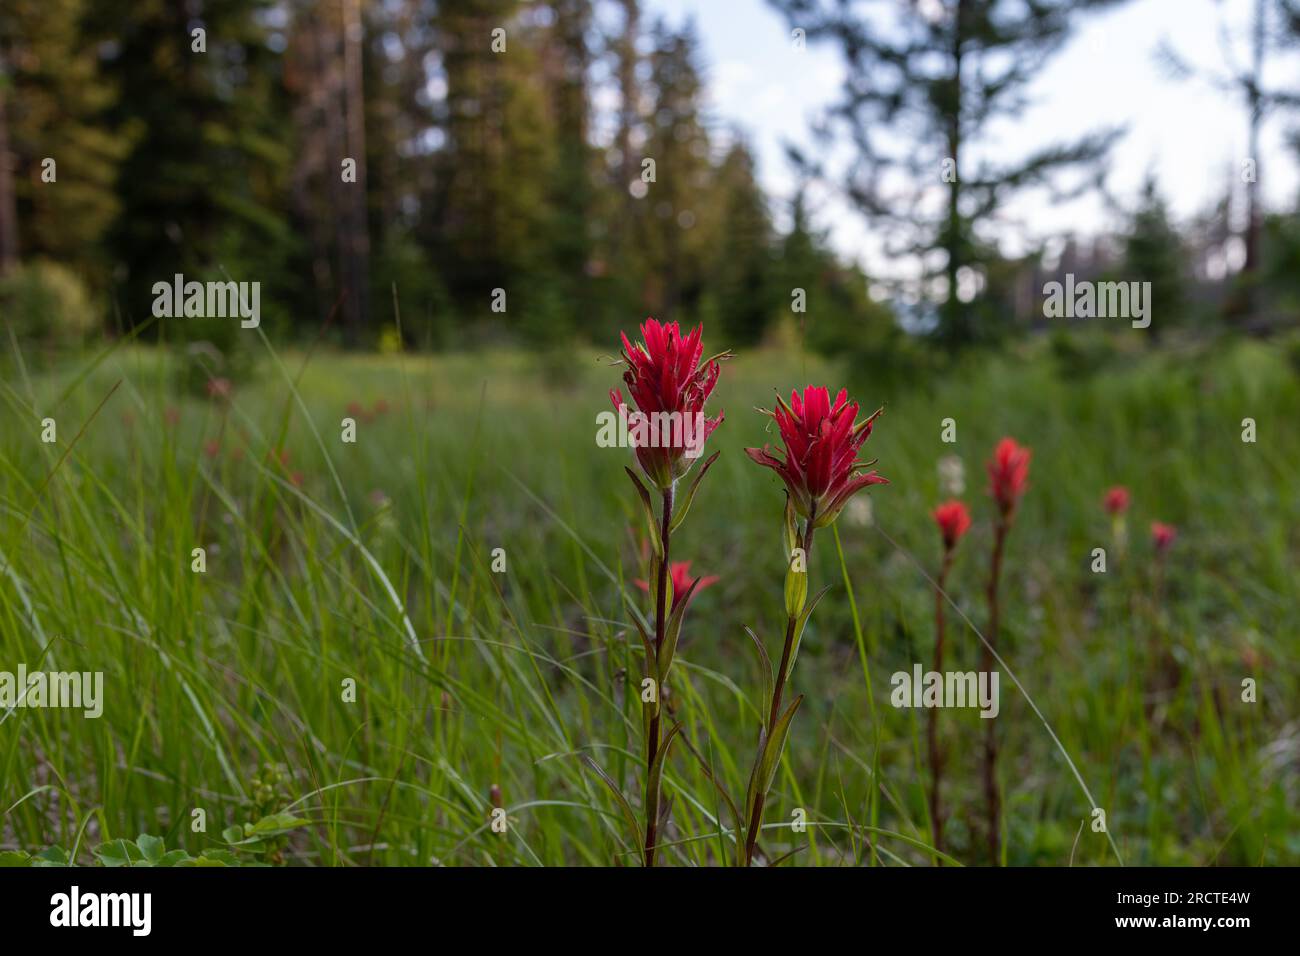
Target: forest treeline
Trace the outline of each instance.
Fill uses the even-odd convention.
[[[6,0],[0,19],[4,88],[0,120],[12,159],[2,267],[10,275],[29,264],[80,316],[67,322],[124,330],[150,320],[151,286],[181,272],[187,279],[261,281],[264,325],[313,335],[328,320],[340,340],[369,344],[400,329],[410,343],[442,347],[509,336],[531,341],[602,337],[649,312],[713,320],[739,346],[758,340],[794,287],[813,283],[853,321],[872,314],[863,275],[837,261],[796,196],[782,211],[758,186],[753,151],[743,135],[707,115],[698,40],[691,25],[646,20],[637,0],[312,2],[127,0]],[[56,317],[29,316],[33,335],[58,326]],[[42,181],[45,158],[55,160],[55,182]]]
[[[601,341],[645,314],[710,323],[733,348],[756,343],[784,317],[794,319],[814,347],[856,342],[897,349],[902,326],[956,348],[1040,318],[1043,278],[1064,269],[1153,281],[1166,305],[1166,321],[1248,321],[1295,312],[1300,237],[1295,211],[1260,209],[1256,180],[1225,175],[1224,200],[1197,223],[1174,225],[1153,182],[1115,233],[1007,260],[995,235],[998,212],[1013,195],[1075,175],[1077,191],[1096,187],[1123,129],[1094,130],[1001,164],[973,159],[990,125],[1021,110],[1026,85],[1082,18],[1119,0],[953,1],[942,18],[929,5],[900,3],[887,29],[853,5],[823,0],[768,0],[789,21],[796,41],[839,51],[848,70],[843,100],[829,107],[819,133],[852,151],[847,169],[826,169],[815,150],[792,154],[803,183],[833,183],[899,255],[923,264],[908,290],[876,283],[832,251],[804,186],[783,197],[764,193],[746,134],[710,114],[699,40],[692,24],[654,17],[636,0],[6,0],[0,10],[0,308],[29,342],[152,327],[152,286],[173,279],[260,281],[263,326],[306,339],[323,333],[339,343],[444,348],[507,340],[542,345],[579,339]],[[1255,0],[1260,58],[1293,55],[1300,24],[1293,0]],[[1248,69],[1237,79],[1250,130],[1300,102],[1287,91],[1269,91]],[[235,324],[174,324],[185,337],[229,341]]]

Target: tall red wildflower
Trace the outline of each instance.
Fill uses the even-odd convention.
[[[704,407],[718,380],[723,353],[702,362],[702,324],[683,337],[676,322],[662,324],[650,317],[640,327],[643,342],[634,343],[623,333],[621,358],[626,367],[623,378],[630,396],[646,424],[643,429],[629,429],[638,462],[651,481],[662,491],[688,472],[708,438],[725,417],[722,412],[710,420],[704,416]],[[631,416],[620,389],[611,389],[611,401],[626,422]],[[659,427],[664,415],[675,416],[667,433]]]
[[[934,519],[940,530],[946,551],[951,551],[971,525],[971,518],[968,509],[962,501],[954,499],[937,506],[932,513]]]
[[[746,453],[757,463],[775,471],[783,479],[799,517],[813,520],[813,527],[820,528],[831,524],[853,495],[863,488],[875,484],[886,484],[887,480],[873,471],[863,471],[875,462],[858,460],[859,449],[870,436],[874,422],[883,408],[860,422],[856,420],[859,404],[848,400],[847,390],[841,389],[832,405],[828,388],[807,386],[801,398],[797,390],[792,391],[789,405],[778,396],[778,406],[770,414],[778,425],[783,445],[784,458],[775,457],[767,448],[747,448]]]
[[[995,448],[994,455],[987,467],[990,480],[990,491],[1003,517],[1008,518],[1013,515],[1020,499],[1026,490],[1031,454],[1029,449],[1018,444],[1013,438],[1004,437]]]

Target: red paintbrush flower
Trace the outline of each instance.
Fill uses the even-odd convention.
[[[1121,515],[1128,509],[1130,501],[1130,494],[1126,486],[1112,486],[1106,493],[1103,502],[1106,512],[1113,516]]]
[[[854,422],[860,405],[848,400],[847,390],[841,389],[832,406],[827,388],[807,386],[802,397],[794,390],[788,405],[778,396],[777,410],[769,412],[779,426],[786,460],[778,459],[765,448],[747,448],[746,452],[756,463],[773,469],[783,480],[799,515],[813,520],[813,526],[819,528],[830,524],[853,495],[865,486],[889,483],[874,471],[861,472],[875,461],[862,462],[857,459],[858,450],[870,435],[875,419],[882,413],[883,408],[860,422]]]
[[[683,596],[688,592],[695,583],[696,579],[691,577],[689,571],[692,561],[682,561],[678,562],[670,562],[670,578],[672,586],[673,600],[672,608],[675,608]],[[721,579],[716,575],[702,576],[695,590],[696,594]],[[642,590],[649,592],[649,584],[641,579],[634,579],[634,584]]]
[[[942,534],[945,550],[952,550],[971,525],[971,519],[968,509],[962,501],[954,499],[939,505],[935,508],[932,514]]]
[[[1178,534],[1175,526],[1159,522],[1153,522],[1151,526],[1152,539],[1156,552],[1162,554],[1169,549]]]
[[[208,397],[217,400],[224,400],[229,399],[233,390],[233,386],[230,380],[224,377],[215,377],[209,379],[206,384],[206,390]]]
[[[991,493],[997,503],[1003,517],[1008,518],[1013,514],[1019,500],[1026,489],[1031,452],[1027,447],[1021,446],[1012,438],[1006,436],[996,446],[994,456],[987,466],[991,484]]]
[[[713,420],[705,418],[703,408],[718,380],[723,353],[702,362],[702,324],[683,337],[676,322],[662,324],[650,317],[641,327],[642,342],[634,344],[623,334],[622,361],[627,367],[623,377],[637,411],[630,413],[619,388],[610,390],[611,401],[629,427],[629,436],[642,469],[657,487],[664,491],[687,472],[701,453],[706,439],[723,420],[721,411]]]

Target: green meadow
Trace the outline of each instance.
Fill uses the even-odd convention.
[[[0,389],[0,670],[103,672],[102,716],[54,707],[0,707],[0,857],[9,862],[128,862],[169,849],[206,862],[300,865],[640,865],[610,781],[641,806],[640,644],[627,606],[648,610],[628,450],[596,446],[597,420],[622,372],[599,352],[365,356],[262,349],[254,374],[221,399],[181,389],[173,353],[137,345],[65,357],[20,356],[6,345]],[[782,865],[933,865],[924,711],[891,705],[891,675],[932,657],[940,539],[929,512],[943,498],[939,460],[958,456],[975,525],[958,546],[947,604],[950,668],[976,668],[993,529],[984,464],[1004,434],[1033,448],[1029,487],[1008,543],[1002,589],[1001,772],[1005,863],[1057,865],[1300,864],[1300,614],[1296,571],[1300,548],[1300,376],[1278,346],[1241,341],[1199,350],[1124,353],[1090,375],[1069,372],[1038,342],[916,383],[779,349],[748,352],[726,363],[709,408],[727,413],[709,448],[721,451],[673,542],[673,556],[720,580],[693,599],[665,701],[682,730],[664,778],[672,819],[660,838],[661,865],[723,865],[734,861],[737,823],[728,800],[742,802],[763,710],[761,666],[746,625],[778,656],[783,626],[782,484],[741,451],[778,438],[754,409],[803,384],[847,385],[865,411],[887,406],[864,450],[888,479],[819,536],[810,559],[811,588],[831,587],[810,621],[789,692],[805,695],[770,796],[761,848]],[[985,722],[974,709],[940,711],[949,862],[982,863],[980,747]],[[1116,483],[1132,490],[1125,547],[1116,542],[1100,499]],[[1154,558],[1148,526],[1158,519],[1179,528],[1163,567]],[[343,418],[356,419],[356,442],[342,441]],[[943,419],[954,419],[956,442],[941,441]],[[1257,441],[1242,441],[1244,418],[1255,420]],[[1095,572],[1094,548],[1106,549],[1106,572]]]

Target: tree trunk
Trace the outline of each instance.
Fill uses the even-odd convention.
[[[10,152],[6,106],[8,91],[7,73],[4,64],[0,61],[0,277],[5,276],[18,265],[18,241],[13,173],[13,158]]]

